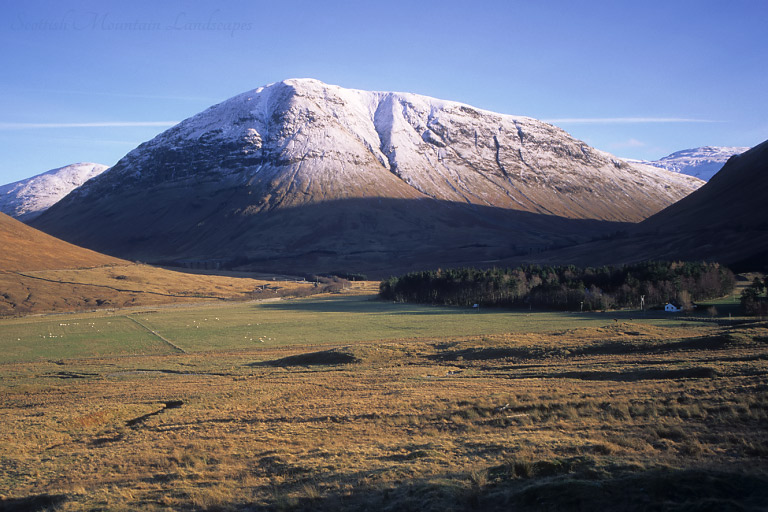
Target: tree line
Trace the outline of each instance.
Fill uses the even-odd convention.
[[[381,281],[380,297],[389,301],[468,306],[472,305],[522,307],[580,311],[602,310],[629,307],[657,307],[673,300],[684,306],[691,302],[723,296],[731,292],[735,282],[734,274],[726,267],[710,262],[671,262],[649,261],[617,267],[613,266],[593,267],[525,265],[512,269],[493,268],[489,269],[464,268],[415,272]]]
[[[768,316],[768,275],[763,279],[755,277],[751,285],[743,290],[740,297],[742,307],[748,315],[756,315],[762,318]]]

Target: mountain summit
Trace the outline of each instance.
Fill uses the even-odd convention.
[[[426,250],[432,255],[466,246],[496,247],[501,252],[518,251],[555,243],[564,236],[595,231],[596,221],[639,222],[700,187],[702,181],[649,166],[630,164],[578,141],[557,127],[530,118],[498,114],[457,103],[413,94],[349,90],[307,78],[276,83],[236,96],[186,120],[132,151],[105,173],[80,187],[37,220],[35,226],[75,243],[121,256],[153,260],[232,259],[265,264],[279,258],[301,266],[303,254],[323,255],[324,264],[351,262],[347,255],[369,253],[369,257],[351,258],[363,262]],[[481,251],[486,258],[498,251]]]
[[[0,186],[0,211],[23,221],[28,221],[38,216],[48,208],[89,179],[100,174],[106,170],[109,166],[93,163],[76,163],[59,168],[53,169],[33,177],[6,185]]]
[[[658,160],[640,162],[675,172],[684,174],[708,181],[715,175],[732,156],[738,155],[750,149],[746,147],[723,147],[705,146],[675,152]]]

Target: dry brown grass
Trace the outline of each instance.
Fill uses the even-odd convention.
[[[237,276],[193,274],[136,264],[81,248],[47,235],[0,213],[0,317],[38,313],[70,311],[230,299],[237,300],[267,298],[290,295],[306,295],[322,291],[323,287],[315,287],[313,283],[300,283],[280,277],[264,277],[256,279],[243,275]],[[375,283],[355,283],[346,286],[345,293],[370,293]]]
[[[106,509],[357,509],[609,509],[642,510],[650,503],[663,502],[696,510],[706,498],[710,507],[754,511],[766,496],[768,397],[765,376],[768,371],[768,328],[759,325],[739,330],[713,327],[680,330],[618,323],[601,329],[471,339],[372,343],[316,349],[297,346],[215,354],[94,359],[4,365],[0,397],[0,495],[6,500],[58,499],[59,510]],[[181,407],[164,408],[181,399]]]
[[[78,247],[48,235],[32,228],[0,212],[0,245],[3,249],[0,253],[0,269],[6,271],[93,267],[97,266],[128,263],[123,260]]]
[[[214,275],[194,274],[127,262],[89,268],[25,271],[0,271],[0,317],[41,313],[73,311],[209,301],[266,299],[289,296],[303,296],[326,292],[330,285],[301,282],[295,279],[233,277]],[[371,282],[344,283],[342,293],[349,295],[375,293],[374,289],[377,283]],[[334,289],[341,288],[343,284],[333,284]]]

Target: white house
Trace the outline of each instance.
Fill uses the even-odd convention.
[[[667,303],[665,307],[665,312],[678,312],[682,311],[682,309],[671,303]]]

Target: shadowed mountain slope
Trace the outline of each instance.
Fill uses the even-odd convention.
[[[585,264],[620,263],[650,259],[679,260],[709,260],[734,265],[738,268],[753,269],[765,268],[768,261],[768,153],[768,140],[742,154],[730,158],[721,170],[703,187],[643,222],[631,227],[626,235],[615,240],[591,243],[545,255],[549,261],[573,261]]]

